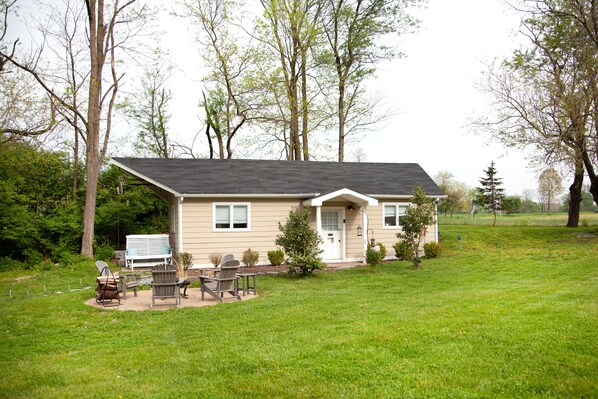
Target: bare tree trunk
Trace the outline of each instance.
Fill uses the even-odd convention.
[[[582,188],[584,176],[584,172],[583,167],[577,161],[576,170],[574,176],[574,180],[572,184],[569,189],[570,197],[569,201],[568,218],[566,226],[567,227],[577,228],[579,224],[579,220],[580,210],[582,199]]]
[[[586,172],[588,174],[590,181],[590,187],[589,191],[592,195],[592,197],[596,205],[598,205],[598,177],[596,173],[589,154],[587,150],[583,150],[581,157],[582,157]]]
[[[83,232],[81,250],[81,255],[93,258],[93,250],[95,215],[96,199],[100,165],[99,147],[100,115],[100,97],[102,90],[102,73],[105,56],[103,47],[106,30],[103,17],[104,5],[102,0],[96,4],[96,0],[87,0],[89,22],[90,52],[90,84],[88,102],[88,124],[86,152],[86,193],[83,220]]]
[[[302,93],[302,125],[303,159],[308,162],[309,159],[308,129],[308,117],[309,113],[308,110],[307,87],[307,66],[306,49],[302,47],[301,52],[301,60],[302,82],[301,95]]]
[[[338,162],[344,162],[344,158],[345,120],[344,98],[344,94],[345,89],[344,85],[340,84],[339,87],[338,110],[338,129],[339,133],[338,138]]]

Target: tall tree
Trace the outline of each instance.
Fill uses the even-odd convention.
[[[395,49],[386,45],[383,37],[391,33],[402,34],[413,30],[417,23],[407,12],[407,8],[422,3],[422,0],[325,0],[323,24],[328,50],[328,64],[335,74],[334,91],[336,95],[336,113],[338,128],[338,160],[343,163],[345,156],[345,143],[348,135],[352,130],[346,127],[352,122],[355,126],[348,126],[355,129],[361,123],[372,124],[371,115],[378,104],[365,99],[364,82],[374,74],[376,66],[382,61],[392,59],[397,55]]]
[[[249,116],[250,107],[247,100],[248,93],[251,89],[247,87],[247,81],[245,77],[248,69],[252,67],[255,61],[255,55],[249,43],[244,43],[241,37],[235,35],[235,29],[240,30],[240,22],[235,17],[235,11],[241,7],[241,1],[229,0],[190,0],[185,3],[186,14],[199,28],[198,41],[202,48],[202,56],[208,68],[208,74],[203,79],[208,87],[207,92],[203,92],[203,100],[201,104],[206,114],[206,133],[210,147],[210,158],[214,155],[210,130],[214,134],[219,147],[219,155],[220,159],[233,157],[233,141],[240,128],[245,124]]]
[[[495,167],[494,161],[492,161],[489,167],[484,170],[485,176],[479,180],[481,187],[478,187],[478,191],[483,205],[489,208],[493,214],[493,226],[496,226],[496,219],[497,211],[501,209],[501,204],[504,197],[504,189],[500,187],[502,184],[502,179],[497,177],[497,171]]]
[[[538,187],[538,191],[542,200],[543,204],[545,204],[545,211],[549,213],[557,195],[559,195],[562,191],[562,180],[560,174],[553,168],[548,168],[541,172],[538,179],[539,186]]]
[[[54,103],[77,116],[85,143],[86,189],[83,217],[83,233],[81,245],[81,255],[93,257],[94,228],[97,188],[101,164],[106,154],[111,133],[114,107],[123,75],[118,73],[119,55],[125,44],[141,28],[145,7],[136,10],[133,6],[136,0],[121,1],[117,0],[85,0],[86,12],[84,16],[86,28],[77,33],[85,38],[87,50],[85,64],[80,64],[75,68],[86,81],[85,85],[87,92],[85,102],[74,103],[73,98],[54,90],[51,77],[44,73],[37,62],[42,55],[43,48],[39,49],[35,60],[21,60],[13,53],[0,49],[0,55],[17,67],[31,74],[51,98]],[[76,130],[78,125],[68,118],[66,118]],[[66,10],[73,6],[68,0],[65,4]]]
[[[283,104],[287,107],[284,113],[288,113],[288,137],[290,150],[287,157],[292,160],[309,160],[309,103],[308,80],[307,73],[309,67],[310,55],[318,41],[319,30],[318,25],[322,4],[316,0],[260,0],[264,11],[263,19],[259,26],[259,39],[273,58],[277,59],[276,70],[280,74],[285,96]]]
[[[142,154],[148,154],[162,158],[168,158],[172,157],[173,144],[169,138],[168,125],[170,118],[168,107],[172,97],[171,91],[168,87],[168,80],[171,74],[172,66],[163,62],[167,55],[158,48],[154,52],[149,64],[143,68],[143,74],[138,88],[119,106],[137,129],[137,135],[134,145]]]
[[[21,140],[25,137],[36,137],[52,131],[59,123],[52,102],[39,91],[33,78],[17,68],[13,68],[8,56],[13,57],[19,40],[9,44],[6,40],[9,16],[14,10],[17,0],[0,0],[0,7],[0,145],[8,142]]]
[[[529,38],[532,48],[526,51],[519,51],[497,71],[491,71],[482,89],[494,97],[497,111],[493,118],[480,124],[496,138],[512,146],[534,146],[539,157],[549,164],[565,162],[575,175],[569,188],[570,194],[568,227],[576,227],[579,222],[579,213],[584,175],[586,172],[590,179],[590,189],[598,205],[598,177],[596,173],[598,137],[596,126],[598,114],[598,64],[596,10],[596,0],[519,0],[511,3],[522,13],[522,34]]]

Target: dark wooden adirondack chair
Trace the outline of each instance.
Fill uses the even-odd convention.
[[[180,301],[180,288],[177,283],[177,278],[176,269],[171,265],[161,265],[153,268],[152,271],[152,306],[155,306],[155,299],[161,299],[174,298],[177,306]]]
[[[233,260],[228,260],[221,265],[218,275],[214,277],[200,276],[201,284],[202,300],[204,300],[204,294],[207,293],[222,302],[224,302],[224,294],[227,293],[236,299],[241,300],[241,297],[238,295],[237,274],[240,264],[238,260],[231,259]]]

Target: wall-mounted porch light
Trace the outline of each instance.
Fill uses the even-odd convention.
[[[358,237],[363,236],[363,228],[359,225],[357,228],[357,235]]]

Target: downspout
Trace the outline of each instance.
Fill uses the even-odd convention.
[[[438,243],[439,241],[438,221],[438,198],[435,202],[435,242]]]
[[[363,239],[362,248],[363,262],[365,265],[366,261],[366,255],[368,239],[368,228],[369,230],[368,224],[367,209],[367,205],[363,204],[365,205],[362,205],[362,223],[364,227],[363,228]]]
[[[183,251],[183,206],[184,197],[178,197],[178,207],[177,218],[178,216],[177,225],[177,237],[178,235],[177,244],[177,249],[178,253],[182,253]]]
[[[321,218],[321,204],[320,206],[316,206],[316,229],[317,235],[320,239],[322,237]],[[320,250],[323,250],[323,242],[320,246]]]

